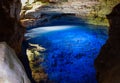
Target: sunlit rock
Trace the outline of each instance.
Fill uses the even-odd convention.
[[[17,57],[14,51],[12,51],[14,50],[10,48],[5,42],[1,42],[0,45],[0,83],[30,83],[30,82],[26,74],[22,64],[21,63]]]
[[[43,5],[40,4],[42,3],[37,3],[33,5],[32,4],[32,8],[28,9],[27,10],[24,14],[24,18],[35,19],[42,17],[41,16],[41,11],[37,11],[39,8],[43,6]]]
[[[46,49],[42,47],[37,44],[33,44],[29,43],[29,47],[26,51],[30,64],[30,66],[32,70],[32,75],[34,79],[37,83],[41,83],[39,82],[43,80],[45,83],[47,82],[45,82],[47,79],[47,75],[44,70],[44,68],[39,64],[42,63],[44,60],[44,54],[43,53],[39,53],[45,51]]]
[[[36,0],[21,0],[22,6],[25,6],[27,4],[31,4]]]
[[[37,44],[33,44],[29,43],[30,46],[26,51],[29,61],[31,61],[36,60],[34,59],[42,55],[42,54],[38,52],[42,52],[46,50],[46,49],[42,47]],[[43,61],[42,58],[41,60]]]
[[[36,0],[28,0],[29,2],[29,4],[31,4]]]
[[[29,0],[21,0],[22,6],[25,6],[27,1]]]

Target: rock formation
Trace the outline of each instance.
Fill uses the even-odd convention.
[[[95,62],[95,67],[97,71],[97,75],[98,83],[120,83],[120,4],[119,4],[113,8],[112,12],[108,15],[107,16],[108,19],[110,24],[109,33],[109,38],[104,46],[103,46],[99,55],[96,59]]]
[[[50,3],[43,3],[39,1],[37,1],[31,4],[32,5],[27,5],[23,7],[21,14],[21,21],[23,25],[23,26],[27,27],[31,27],[42,26],[46,23],[48,23],[52,20],[56,19],[63,16],[64,15],[72,15],[76,16],[80,18],[84,18],[82,17],[86,18],[87,16],[87,14],[88,16],[91,10],[92,12],[93,7],[99,4],[97,3],[99,2],[89,1],[79,1],[79,0],[74,2],[72,1],[67,2],[66,0],[64,3],[64,0],[60,0],[62,1],[58,1],[57,3],[52,4],[52,2]],[[50,0],[54,2],[58,0]],[[60,4],[58,3],[61,2]]]
[[[19,21],[20,17],[19,18],[19,14],[21,10],[21,4],[20,0],[1,0],[0,3],[0,42],[3,41],[7,42],[15,51],[17,54],[18,56],[20,53],[21,49],[21,45],[23,38],[25,30],[26,29],[22,27]]]
[[[11,49],[5,42],[1,42],[3,43],[0,43],[0,83],[30,83],[30,81],[27,76],[26,74],[23,66],[17,57],[13,49]]]
[[[27,74],[31,81],[32,81],[32,78],[30,69],[28,60],[26,55],[22,55],[21,52],[21,47],[24,36],[25,29],[21,24],[19,20],[20,20],[20,14],[19,16],[21,9],[21,1],[19,0],[1,0],[0,3],[0,42],[4,42],[3,41],[7,43],[9,46],[15,50],[16,54],[19,58],[23,64],[25,68]],[[11,82],[14,83],[18,83],[16,82]],[[1,54],[0,56],[2,56]],[[10,54],[9,56],[11,56]],[[33,81],[32,83],[34,83]]]
[[[46,81],[48,81],[48,76],[45,72],[45,70],[42,66],[41,63],[44,62],[44,53],[40,53],[43,52],[46,50],[44,47],[40,46],[37,44],[33,44],[29,43],[29,48],[27,48],[26,53],[27,51],[28,60],[29,58],[30,65],[32,72],[33,79],[37,82],[35,83],[42,83],[40,82],[45,83],[50,83]]]

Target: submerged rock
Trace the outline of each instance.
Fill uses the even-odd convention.
[[[12,51],[14,50],[10,48],[5,42],[1,42],[0,45],[0,83],[30,83],[30,81],[27,76],[25,72],[24,68],[22,64],[17,57],[14,51]]]

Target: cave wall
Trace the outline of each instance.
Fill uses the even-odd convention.
[[[18,55],[20,54],[21,50],[21,46],[25,30],[25,28],[21,26],[20,21],[19,23],[20,15],[19,16],[21,9],[21,1],[19,0],[1,0],[0,3],[0,42],[4,41],[8,43],[15,51],[17,54]]]
[[[26,55],[21,54],[21,49],[22,43],[24,39],[25,27],[22,26],[20,22],[20,18],[21,4],[21,0],[1,0],[0,3],[0,42],[5,42],[15,51],[17,56],[18,56],[19,60],[21,60],[22,63],[28,76],[28,77],[32,83],[34,83],[34,80],[32,78],[31,71],[29,66],[29,62]]]
[[[104,46],[103,46],[99,55],[96,59],[95,62],[95,66],[97,73],[97,75],[98,83],[120,83],[120,70],[119,72],[120,68],[120,4],[119,4],[113,8],[112,12],[108,15],[107,16],[107,17],[109,21],[110,26],[109,29],[109,38]]]

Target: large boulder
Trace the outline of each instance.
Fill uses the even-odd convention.
[[[17,57],[13,49],[8,46],[5,42],[1,42],[0,45],[0,83],[30,83],[30,81],[27,76],[26,74],[23,66]]]
[[[103,46],[99,55],[96,59],[95,62],[95,66],[97,73],[97,78],[99,83],[120,83],[120,4],[119,4],[113,8],[112,12],[108,15],[107,16],[108,19],[110,24],[109,33],[109,38],[104,46]]]

